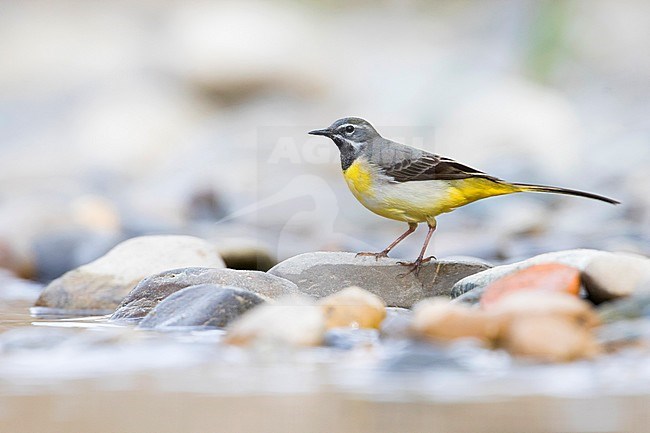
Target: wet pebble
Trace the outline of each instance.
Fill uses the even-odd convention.
[[[342,327],[373,328],[379,328],[386,315],[384,300],[369,292],[358,287],[349,287],[319,300],[318,304],[322,307],[328,329]]]
[[[455,304],[459,304],[473,307],[477,307],[479,305],[483,292],[484,288],[478,288],[474,289],[471,289],[457,297],[453,298],[451,302]]]
[[[650,289],[650,259],[642,256],[627,254],[617,254],[594,258],[583,271],[582,278],[590,300],[599,303],[632,295],[638,291]]]
[[[289,297],[280,299],[272,305],[267,304],[256,307],[245,314],[228,327],[227,334],[225,341],[230,344],[239,345],[269,344],[273,345],[306,346],[316,346],[322,344],[326,328],[326,322],[321,307],[315,304],[312,299],[303,297]]]
[[[579,294],[581,285],[580,280],[580,272],[576,269],[572,267],[556,263],[545,263],[547,264],[534,265],[505,276],[493,282],[486,287],[480,300],[481,306],[485,308],[514,293],[525,291],[555,291],[567,293],[576,296]]]
[[[592,304],[574,296],[559,292],[527,291],[523,291],[504,298],[490,307],[488,312],[498,316],[503,320],[507,322],[521,317],[542,316],[548,316],[561,317],[582,325],[588,328],[592,328],[600,324],[600,320]]]
[[[542,254],[523,261],[495,267],[466,277],[455,283],[450,293],[455,302],[462,303],[473,304],[479,301],[486,287],[495,281],[507,275],[519,270],[527,268],[534,265],[550,263],[555,263],[567,265],[582,271],[591,261],[597,257],[612,257],[616,254],[603,251],[584,249],[574,249]]]
[[[594,328],[601,323],[591,304],[563,292],[523,291],[505,298],[491,307],[490,312],[497,315],[502,324],[499,344],[514,355],[530,357],[540,360],[556,362],[564,362],[582,358],[591,358],[600,352],[600,347],[595,337]]]
[[[111,320],[136,320],[143,317],[157,305],[168,296],[186,287],[203,284],[214,284],[224,286],[230,286],[248,290],[261,296],[266,299],[275,299],[282,296],[300,294],[296,285],[289,281],[263,272],[201,267],[190,267],[165,271],[148,277],[139,282],[135,288],[126,296],[111,317]]]
[[[513,355],[529,357],[539,360],[554,362],[565,362],[585,358],[590,358],[600,353],[601,349],[593,333],[590,329],[565,317],[541,315],[540,316],[518,317],[507,327],[501,338],[501,345]]]
[[[486,344],[491,344],[498,336],[501,331],[501,322],[488,312],[471,309],[465,306],[451,303],[446,298],[434,298],[425,300],[417,304],[413,310],[413,319],[411,327],[414,336],[420,339],[431,341],[448,341],[463,338],[475,338]]]
[[[650,317],[650,283],[641,290],[628,297],[618,299],[608,302],[600,304],[598,310],[599,316],[603,322],[609,323],[619,321],[635,319],[646,317]]]
[[[600,322],[592,306],[572,295],[560,292],[536,291],[521,291],[498,300],[486,310],[449,302],[440,298],[423,301],[414,308],[414,319],[411,328],[413,333],[417,338],[432,342],[445,342],[465,338],[476,339],[485,345],[504,348],[514,355],[525,356],[546,361],[568,361],[580,358],[590,358],[601,351],[594,334],[594,329]]]
[[[454,283],[467,276],[488,269],[486,264],[456,261],[434,261],[423,266],[418,276],[413,273],[409,273],[407,268],[398,264],[398,260],[387,258],[376,260],[372,257],[356,257],[355,253],[333,252],[313,252],[299,255],[283,261],[271,269],[268,273],[290,280],[297,284],[300,290],[306,294],[319,298],[327,296],[349,286],[358,286],[379,296],[388,306],[409,307],[427,297],[442,295],[448,295]]]
[[[160,329],[179,326],[194,326],[223,328],[245,312],[254,307],[264,302],[263,298],[249,291],[237,288],[220,286],[213,284],[203,284],[185,288],[169,296],[149,312],[139,324],[139,328],[151,328]]]

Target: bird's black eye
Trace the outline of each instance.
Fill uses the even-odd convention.
[[[353,127],[355,126],[350,125],[346,126],[345,131],[345,132],[349,134],[353,133],[355,128]]]

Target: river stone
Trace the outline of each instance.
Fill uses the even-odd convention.
[[[273,299],[286,295],[296,295],[300,293],[296,285],[289,281],[263,272],[213,268],[191,267],[166,271],[148,277],[141,281],[123,300],[111,317],[111,320],[129,320],[143,318],[166,297],[186,287],[203,284],[214,284],[224,286],[230,286],[248,290],[261,296],[266,299]]]
[[[358,286],[381,297],[388,306],[408,307],[427,297],[438,296],[447,296],[455,282],[469,275],[488,269],[486,265],[479,263],[455,261],[436,261],[423,265],[418,277],[413,273],[407,274],[407,267],[398,264],[398,260],[390,258],[357,257],[354,253],[344,252],[314,252],[299,255],[283,261],[271,269],[268,273],[293,281],[303,293],[319,298],[327,296],[349,286]]]
[[[558,362],[567,362],[584,358],[592,358],[602,352],[593,332],[589,329],[568,319],[554,316],[533,316],[531,317],[523,317],[513,321],[501,337],[500,344],[513,355],[532,358],[543,361]]]
[[[575,268],[561,264],[555,263],[546,263],[531,266],[514,272],[503,277],[493,282],[486,287],[481,298],[480,304],[482,308],[487,309],[507,296],[524,291],[549,291],[567,293],[578,297],[581,287],[580,272]]]
[[[343,327],[370,328],[378,329],[386,316],[385,305],[382,299],[375,295],[363,289],[352,286],[321,299],[317,302],[323,309],[323,313],[326,319],[326,327],[329,329]]]
[[[605,323],[637,319],[645,317],[646,318],[650,317],[650,283],[641,290],[628,297],[618,299],[611,302],[603,303],[598,306],[598,313],[601,320]]]
[[[500,318],[505,326],[516,319],[537,316],[552,316],[564,318],[588,328],[594,328],[600,324],[600,320],[592,304],[576,297],[562,292],[523,291],[504,298],[494,304],[488,312]]]
[[[88,310],[113,311],[138,282],[147,276],[170,269],[193,266],[199,266],[219,268],[225,265],[213,245],[199,238],[188,236],[143,236],[130,239],[119,244],[103,256],[96,260],[66,273],[49,284],[44,290],[34,306],[70,310]]]
[[[470,290],[455,298],[451,302],[455,304],[463,304],[469,306],[478,307],[484,290],[484,288],[477,288],[473,290]],[[453,292],[452,295],[453,298]]]
[[[410,329],[413,335],[419,339],[431,341],[449,341],[461,338],[474,338],[486,344],[496,342],[501,329],[501,321],[494,315],[487,311],[469,308],[463,305],[450,303],[447,298],[432,298],[421,301],[413,309],[413,318]]]
[[[631,295],[650,282],[650,259],[639,255],[621,253],[610,256],[597,257],[588,264],[582,274],[582,279],[590,300],[597,304]]]
[[[264,302],[263,298],[247,290],[231,287],[226,287],[213,284],[202,284],[185,288],[170,295],[149,312],[139,325],[140,328],[161,328],[177,326],[205,326],[223,328],[236,318],[253,307]]]
[[[464,278],[454,284],[450,294],[452,298],[456,298],[452,302],[472,304],[479,302],[483,291],[488,285],[504,276],[533,265],[548,263],[558,263],[570,266],[582,271],[591,261],[597,257],[612,257],[617,255],[609,252],[586,249],[575,249],[542,254],[523,261],[501,266],[497,266]]]
[[[265,304],[257,307],[248,312],[229,326],[225,341],[229,344],[245,346],[252,345],[266,346],[275,348],[279,345],[288,346],[315,346],[322,343],[326,330],[326,324],[325,317],[320,306],[315,304],[311,298],[302,297],[284,297],[273,304]]]

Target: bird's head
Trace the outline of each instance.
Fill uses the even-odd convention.
[[[341,152],[357,154],[364,148],[367,143],[380,136],[371,124],[364,119],[353,117],[347,117],[335,121],[332,125],[327,128],[310,131],[309,134],[314,135],[320,135],[328,137],[333,140]]]

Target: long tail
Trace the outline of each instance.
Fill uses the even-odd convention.
[[[516,183],[511,184],[523,192],[536,192],[553,193],[569,195],[583,197],[598,200],[612,204],[620,204],[619,201],[599,195],[582,191],[550,186]]]

